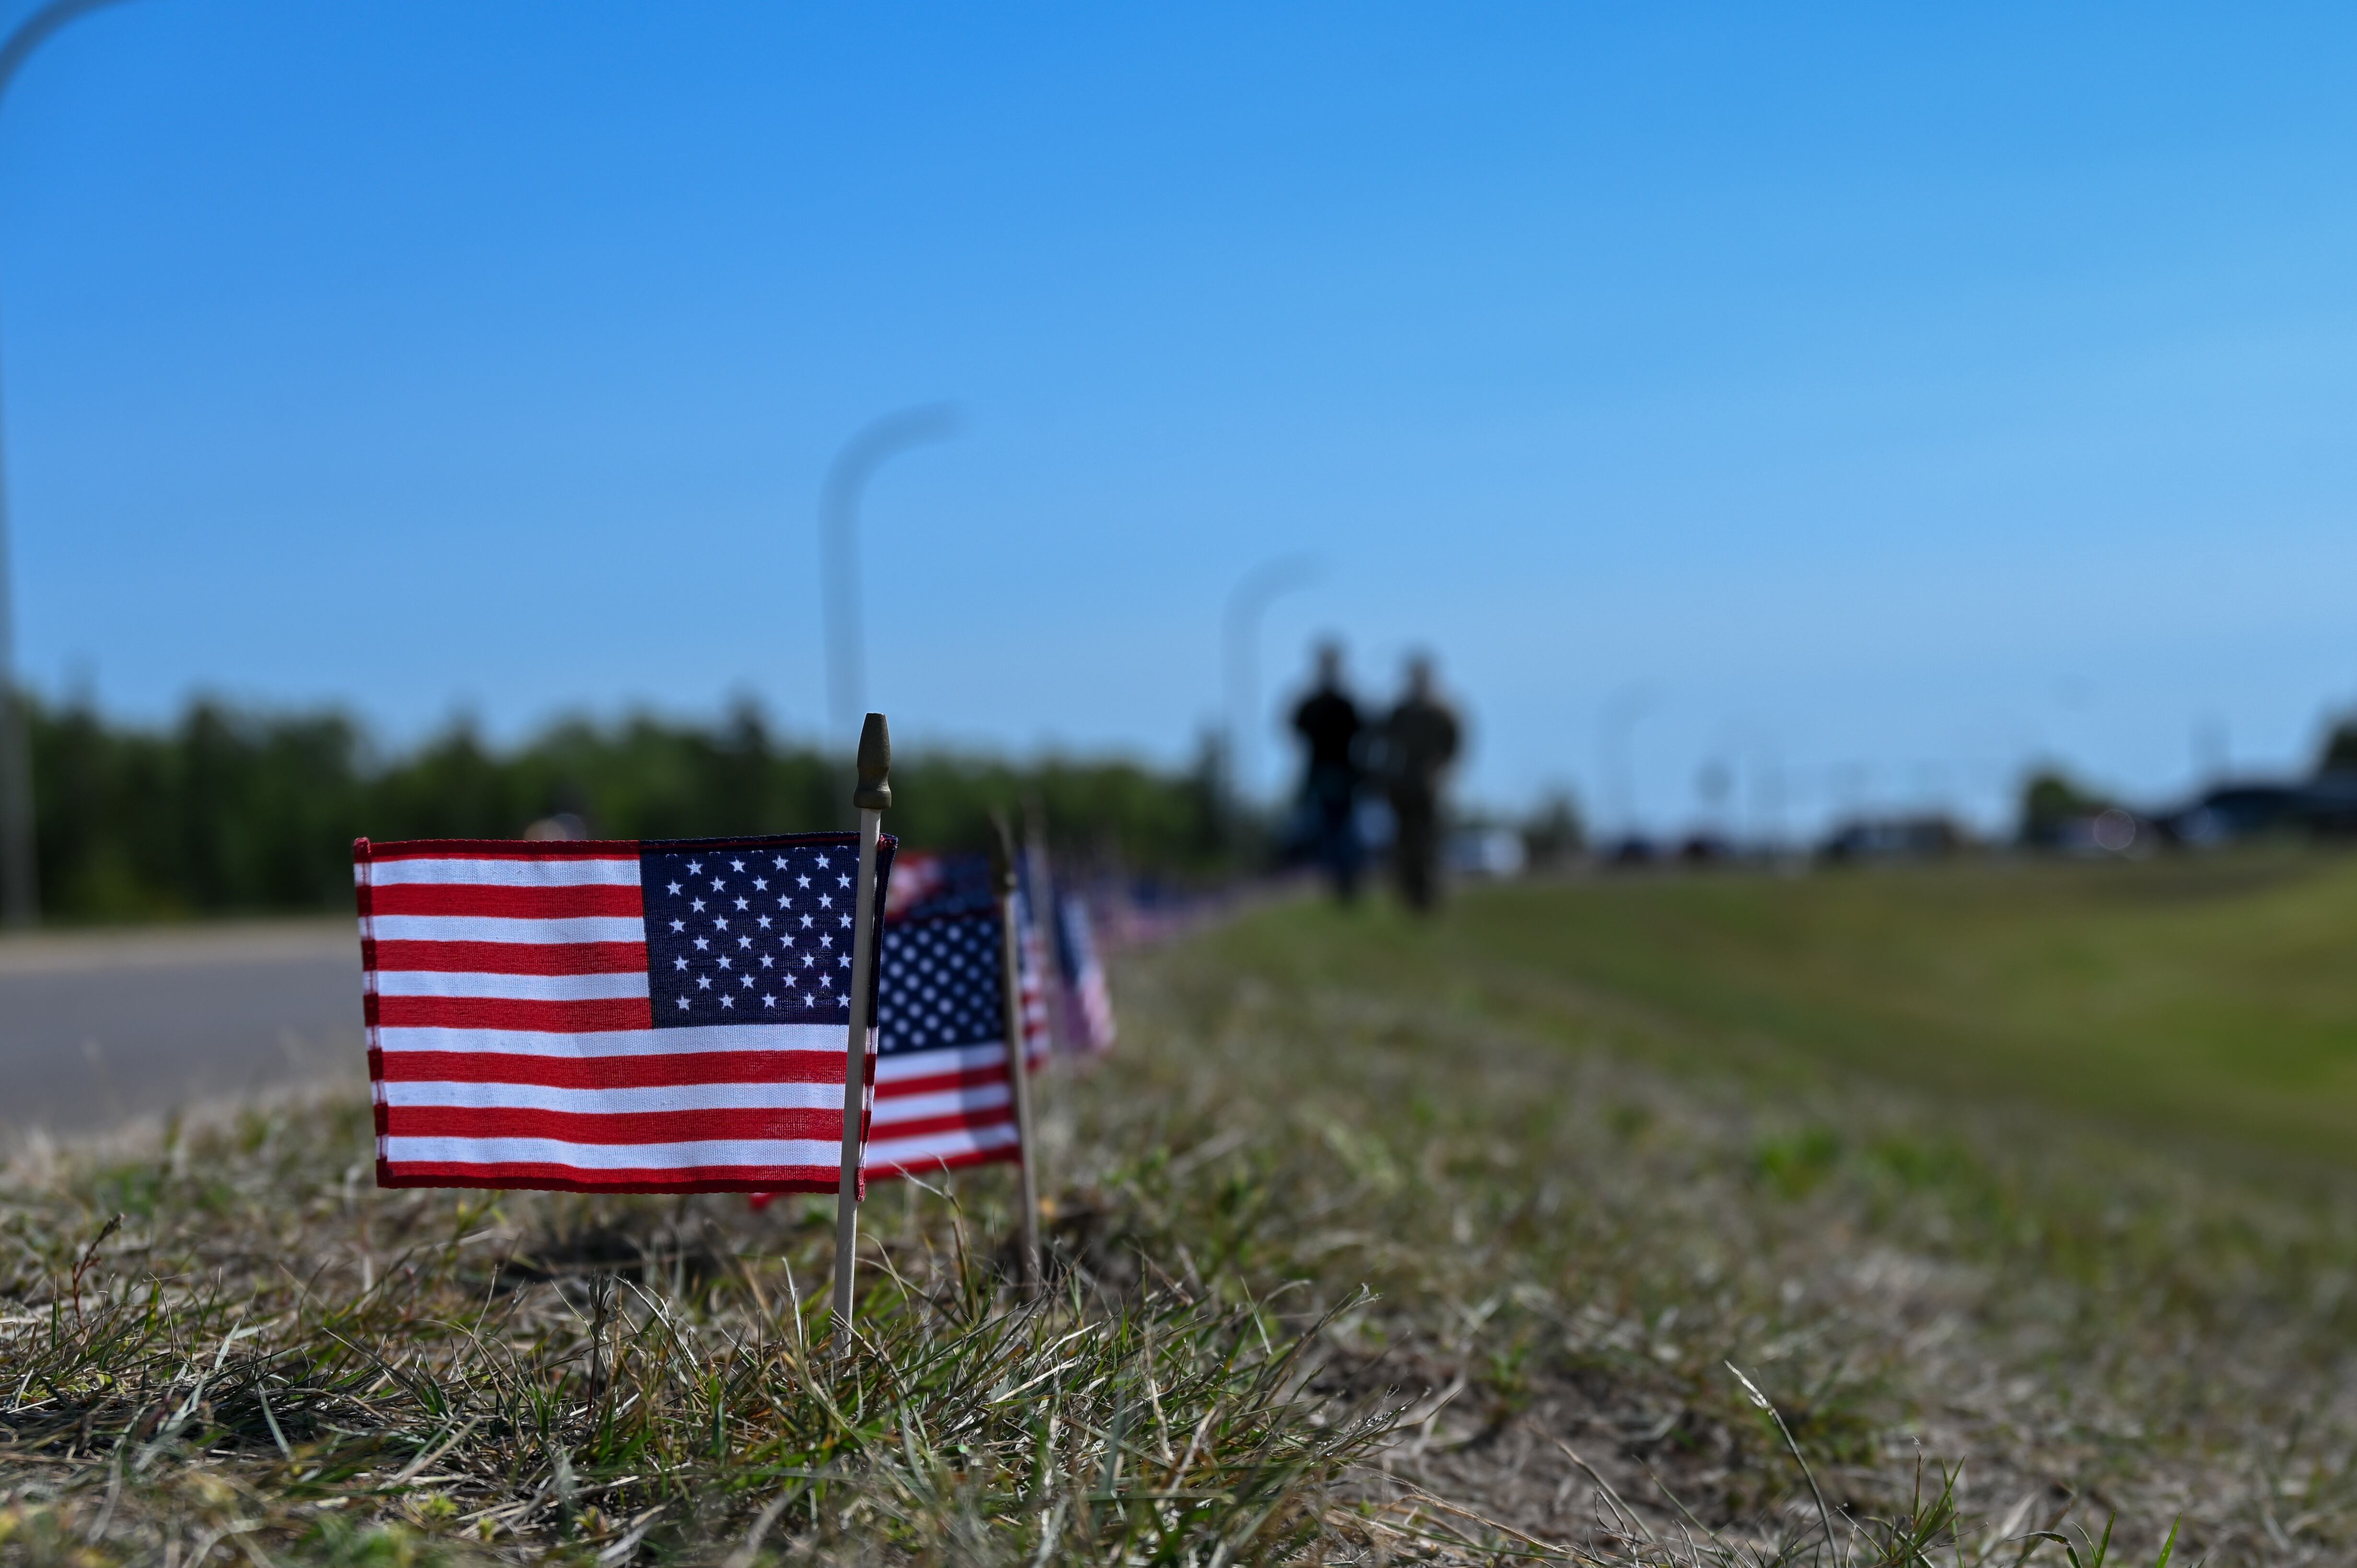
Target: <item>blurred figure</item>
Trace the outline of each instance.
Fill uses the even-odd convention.
[[[1438,901],[1441,836],[1441,797],[1444,777],[1460,747],[1460,726],[1455,714],[1435,693],[1432,660],[1419,653],[1407,661],[1405,693],[1384,721],[1379,736],[1382,777],[1394,819],[1393,865],[1402,897],[1412,909],[1428,913]]]
[[[1340,644],[1327,640],[1316,650],[1316,689],[1296,708],[1291,724],[1304,744],[1308,757],[1301,798],[1301,834],[1309,855],[1324,871],[1338,901],[1355,899],[1364,854],[1357,822],[1363,726],[1359,709],[1343,686]]]

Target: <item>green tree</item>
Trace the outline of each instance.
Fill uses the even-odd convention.
[[[112,725],[86,703],[32,709],[42,906],[56,918],[105,920],[341,908],[350,900],[351,838],[512,838],[537,820],[570,811],[598,837],[656,838],[822,830],[845,825],[846,760],[777,736],[756,703],[741,699],[711,726],[635,714],[604,725],[580,715],[558,720],[516,746],[495,746],[464,716],[404,756],[380,756],[352,718],[333,711],[266,714],[201,698],[167,729]],[[1189,878],[1220,875],[1241,854],[1228,831],[1214,757],[1189,774],[1168,773],[1130,760],[1054,757],[1028,762],[944,751],[914,751],[899,759],[890,826],[908,844],[935,848],[983,848],[991,842],[993,814],[1043,819],[1051,845],[1070,862]]]
[[[2357,773],[2357,716],[2344,716],[2334,722],[2320,750],[2316,767],[2317,773]]]
[[[2032,773],[2024,782],[2021,798],[2019,835],[2023,843],[2035,844],[2052,843],[2059,839],[2067,822],[2100,812],[2115,803],[2080,786],[2058,769],[2050,767]]]

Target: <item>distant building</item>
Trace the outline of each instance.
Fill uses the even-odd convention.
[[[1449,835],[1446,846],[1446,860],[1450,870],[1462,876],[1480,878],[1511,878],[1522,875],[1529,863],[1523,833],[1512,828],[1492,824],[1463,826]]]
[[[2239,782],[2212,788],[2192,800],[2158,815],[2156,821],[2168,840],[2191,847],[2210,847],[2271,836],[2297,835],[2328,837],[2357,836],[2357,772],[2333,769],[2297,783]]]
[[[2258,783],[2236,783],[2212,788],[2195,800],[2158,817],[2158,825],[2169,842],[2194,847],[2209,847],[2294,830],[2298,826],[2295,805],[2299,791],[2297,786]]]
[[[2037,841],[2038,846],[2084,858],[2146,855],[2158,848],[2167,836],[2154,821],[2119,806],[2107,806],[2101,810],[2063,818],[2051,824],[2045,835]]]
[[[1633,868],[1652,865],[1662,857],[1662,851],[1652,840],[1640,833],[1630,832],[1609,840],[1599,845],[1598,858],[1601,865],[1613,868]]]
[[[1940,813],[1908,816],[1857,818],[1839,824],[1819,843],[1819,858],[1835,863],[1867,861],[1915,861],[1944,858],[1972,847],[1972,837],[1958,822]]]
[[[1678,860],[1688,865],[1713,865],[1731,861],[1737,857],[1736,846],[1723,836],[1706,829],[1692,832],[1679,843],[1676,853]]]
[[[2272,837],[2357,837],[2357,724],[2343,720],[2330,730],[2309,778],[2290,780],[2243,779],[2212,784],[2192,798],[2160,811],[2140,813],[2087,794],[2050,770],[2032,777],[2024,789],[2022,839],[2027,845],[2072,853],[2141,853],[2158,844],[2208,848]],[[2131,821],[2136,832],[2126,834],[2116,818]]]

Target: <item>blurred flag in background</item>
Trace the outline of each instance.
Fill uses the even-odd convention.
[[[986,855],[909,854],[897,860],[884,928],[877,1079],[865,1174],[873,1179],[1022,1157],[1006,1050],[1004,929],[991,866]],[[1040,943],[1018,897],[1019,983],[1027,1062],[1043,1061],[1049,1044]]]
[[[1066,1026],[1061,1038],[1066,1049],[1080,1055],[1101,1056],[1111,1050],[1116,1034],[1107,979],[1099,955],[1088,903],[1079,894],[1066,894],[1057,901],[1054,936],[1062,1014]]]

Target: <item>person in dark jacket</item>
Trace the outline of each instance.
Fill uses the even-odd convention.
[[[1381,725],[1378,761],[1394,822],[1393,867],[1402,897],[1413,910],[1429,913],[1438,900],[1443,779],[1460,748],[1460,726],[1455,714],[1435,693],[1432,660],[1420,653],[1408,660],[1406,692]]]
[[[1303,742],[1307,755],[1301,802],[1303,833],[1311,857],[1325,873],[1336,897],[1346,902],[1356,897],[1364,854],[1358,830],[1357,805],[1362,773],[1361,751],[1363,725],[1359,709],[1342,684],[1342,650],[1338,643],[1325,642],[1317,649],[1317,687],[1295,709],[1291,725]]]

